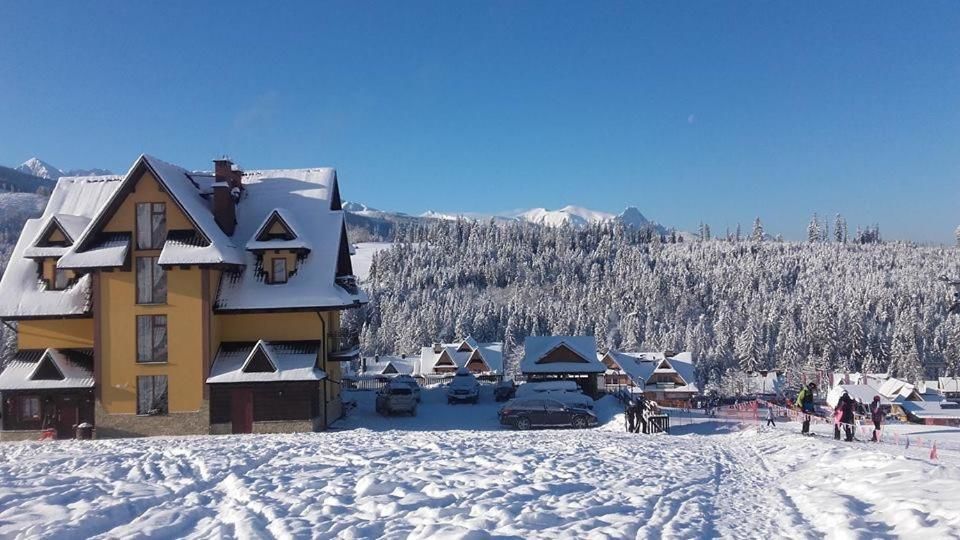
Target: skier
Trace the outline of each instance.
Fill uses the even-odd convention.
[[[854,401],[845,390],[840,398],[838,405],[841,414],[840,417],[840,423],[843,425],[845,437],[846,442],[852,442],[854,438]]]
[[[772,406],[768,406],[767,421],[767,427],[771,426],[775,427],[774,414],[773,408]]]
[[[814,405],[813,400],[815,391],[817,386],[815,382],[810,382],[806,387],[802,388],[797,397],[796,404],[802,411],[804,415],[804,419],[802,425],[802,434],[810,434],[810,429],[811,415],[814,413]]]
[[[646,401],[642,393],[637,399],[635,403],[634,418],[635,416],[636,421],[634,433],[646,433],[647,431],[646,426],[647,422],[644,416],[645,409],[647,408]]]
[[[874,429],[871,441],[874,442],[879,442],[879,438],[883,416],[883,411],[880,402],[880,395],[875,395],[869,407],[870,413],[875,429]]]

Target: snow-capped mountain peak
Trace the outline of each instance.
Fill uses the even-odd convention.
[[[97,168],[87,169],[73,169],[65,171],[54,166],[36,157],[32,157],[14,169],[20,172],[45,179],[56,180],[63,176],[93,176],[110,175],[114,173],[106,169]]]
[[[64,175],[64,172],[58,168],[35,157],[32,157],[16,168],[17,171],[21,172],[42,178],[55,180]]]
[[[592,210],[571,205],[555,210],[548,210],[544,208],[537,208],[517,213],[515,217],[522,220],[542,225],[557,226],[568,224],[576,226],[581,226],[609,221],[613,219],[616,215],[605,212]]]
[[[636,207],[630,206],[625,209],[617,218],[623,225],[639,228],[648,225],[650,222]]]

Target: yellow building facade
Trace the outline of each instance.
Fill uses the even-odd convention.
[[[215,174],[193,173],[143,155],[92,217],[77,239],[55,232],[46,235],[50,246],[66,245],[61,257],[32,258],[49,294],[60,270],[64,297],[83,285],[89,289],[86,313],[33,317],[2,315],[18,321],[19,350],[92,350],[96,433],[100,437],[284,431],[323,429],[342,414],[339,363],[352,356],[351,343],[345,345],[340,328],[340,310],[362,304],[366,299],[343,271],[342,245],[325,239],[342,236],[343,221],[335,175],[325,168],[294,173],[326,190],[327,198],[305,199],[291,193],[285,207],[299,208],[298,223],[309,222],[313,211],[335,227],[336,231],[268,223],[256,231],[255,227],[281,206],[285,177],[274,179],[258,173],[252,186],[244,186],[244,174],[219,160]],[[14,285],[0,282],[0,292]]]

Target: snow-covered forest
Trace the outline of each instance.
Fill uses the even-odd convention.
[[[752,234],[737,242],[735,235],[719,240],[672,242],[677,239],[609,224],[585,228],[483,223],[462,220],[418,225],[402,231],[398,245],[375,256],[368,282],[372,301],[364,310],[350,313],[344,324],[360,329],[366,354],[413,353],[432,341],[472,335],[479,340],[504,340],[509,365],[516,365],[525,336],[549,334],[594,334],[600,346],[636,350],[691,350],[698,359],[701,382],[716,380],[729,368],[782,369],[790,375],[828,370],[886,371],[911,380],[960,370],[960,317],[947,317],[949,286],[937,278],[958,273],[960,249],[877,242],[880,234],[830,235],[812,230],[808,242],[771,242],[757,222]]]

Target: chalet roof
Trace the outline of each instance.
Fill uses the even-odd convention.
[[[88,349],[48,349],[44,350],[21,350],[0,374],[0,391],[19,390],[34,390],[76,388],[90,388],[94,387],[93,362],[93,351]],[[41,370],[53,366],[56,377],[45,377]]]
[[[350,290],[336,283],[339,258],[346,257],[343,263],[351,274],[347,245],[342,245],[345,223],[343,210],[330,210],[336,179],[336,170],[328,168],[311,169],[247,171],[243,177],[245,193],[237,206],[237,227],[233,237],[248,247],[275,211],[296,231],[297,238],[312,250],[311,254],[298,261],[296,271],[284,285],[269,284],[256,272],[257,254],[245,250],[242,254],[246,268],[243,272],[225,274],[222,280],[216,304],[217,311],[236,311],[281,308],[302,308],[344,307],[367,302],[367,294],[356,289]]]
[[[602,373],[607,369],[597,358],[596,341],[593,336],[533,336],[525,338],[525,353],[520,367],[522,373]],[[583,358],[584,362],[561,362],[541,363],[542,359],[549,353],[563,346],[567,347],[578,356]]]
[[[364,369],[358,374],[365,375],[382,375],[391,373],[390,367],[393,367],[392,372],[399,375],[412,375],[419,358],[411,356],[407,357],[384,355],[371,357],[364,357],[362,363]]]
[[[0,317],[15,318],[62,316],[80,316],[89,313],[90,276],[82,277],[65,290],[48,290],[43,282],[38,279],[37,263],[28,257],[27,249],[32,246],[46,225],[50,224],[54,216],[69,229],[70,234],[74,234],[81,219],[64,218],[68,215],[89,220],[97,211],[115,192],[120,185],[119,176],[99,176],[95,177],[63,177],[59,179],[40,218],[27,220],[0,281]]]
[[[352,273],[346,241],[344,214],[340,207],[335,171],[328,168],[245,172],[243,198],[237,203],[237,227],[231,238],[215,222],[208,199],[212,184],[212,174],[191,172],[151,156],[141,155],[124,176],[60,178],[41,219],[27,221],[0,286],[0,318],[85,315],[89,313],[90,276],[83,276],[65,291],[46,291],[46,285],[37,278],[37,265],[27,256],[57,256],[59,268],[86,270],[124,266],[128,261],[132,240],[129,233],[106,233],[102,229],[134,184],[146,170],[150,172],[195,228],[191,231],[169,231],[158,260],[161,265],[211,264],[226,267],[215,305],[220,312],[284,309],[324,309],[348,307],[367,302],[367,296],[348,277]],[[315,254],[302,258],[283,285],[266,284],[255,254],[242,249],[253,238],[257,228],[274,213],[283,217],[285,223],[296,232],[297,239],[284,247],[315,250]],[[40,247],[33,245],[45,226],[56,222],[74,242],[68,247]],[[270,243],[270,249],[281,247]]]
[[[878,391],[881,396],[895,402],[920,399],[920,395],[917,391],[914,385],[898,379],[891,377],[881,384]]]
[[[502,342],[479,343],[469,337],[473,344],[473,350],[459,351],[464,340],[452,343],[442,343],[440,352],[435,352],[434,347],[422,347],[419,361],[415,367],[415,374],[428,374],[433,372],[438,362],[446,351],[457,369],[461,368],[467,365],[474,352],[478,352],[488,367],[491,373],[501,373],[503,369]]]
[[[61,266],[70,267],[74,264],[69,256],[74,253],[82,253],[91,249],[103,227],[145,169],[150,171],[165,191],[193,225],[206,243],[201,247],[187,250],[177,250],[162,257],[161,264],[216,264],[235,265],[244,264],[240,251],[229,236],[217,225],[207,200],[201,192],[199,184],[194,181],[189,171],[149,155],[141,155],[124,177],[121,185],[98,210],[91,223],[66,254],[67,259]]]
[[[692,361],[692,353],[684,352],[668,357],[662,352],[629,352],[610,350],[603,358],[610,358],[627,375],[636,383],[648,384],[649,379],[655,374],[675,374],[685,383],[671,389],[664,389],[665,392],[700,392],[696,383],[695,368]]]
[[[907,414],[922,419],[960,419],[960,405],[947,401],[905,401],[899,404]]]
[[[213,363],[210,375],[205,382],[212,384],[299,381],[318,381],[326,378],[326,374],[316,366],[319,353],[321,349],[321,341],[269,342],[261,340],[255,343],[247,342],[225,342],[221,344]],[[258,353],[263,354],[275,369],[271,371],[253,370],[251,366]]]
[[[939,377],[939,387],[942,392],[960,393],[960,377]]]
[[[876,388],[866,384],[839,384],[829,391],[827,397],[827,402],[831,407],[835,407],[844,391],[854,400],[858,400],[867,405],[871,404],[875,396],[881,396],[881,404],[888,405],[892,403],[878,392]]]
[[[304,239],[296,219],[291,212],[283,208],[275,208],[265,217],[262,223],[246,244],[246,249],[254,251],[271,249],[310,250],[310,244]],[[276,222],[281,223],[286,231],[293,237],[289,239],[261,239],[267,233],[269,227]]]

